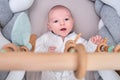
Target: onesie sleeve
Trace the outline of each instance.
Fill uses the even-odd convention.
[[[36,42],[35,48],[35,52],[45,52],[46,50],[45,44],[46,42],[46,37],[48,36],[45,35],[43,35],[37,39]]]

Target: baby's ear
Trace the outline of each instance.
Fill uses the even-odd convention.
[[[51,29],[51,27],[48,21],[47,26],[50,31]]]

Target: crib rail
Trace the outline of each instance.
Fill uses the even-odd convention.
[[[90,53],[85,53],[86,57],[83,58],[83,56],[81,57],[80,55],[79,58],[77,53],[74,54],[68,53],[61,54],[57,53],[39,54],[40,53],[27,52],[8,52],[6,53],[0,53],[0,70],[18,70],[35,71],[52,70],[72,70],[77,71],[78,69],[81,73],[82,69],[84,71],[80,74],[83,74],[80,78],[84,76],[85,74],[84,70],[90,71],[101,70],[120,70],[120,55],[119,53],[115,53],[107,54],[107,52],[102,52],[96,53],[98,52]],[[84,64],[81,60],[85,58],[86,58],[86,63],[84,60]],[[80,68],[82,64],[82,68],[80,70]],[[81,53],[80,53],[81,55],[83,54]]]

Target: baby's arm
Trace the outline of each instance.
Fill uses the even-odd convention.
[[[83,43],[85,47],[88,52],[94,52],[96,50],[98,43],[99,45],[102,41],[103,43],[103,38],[99,35],[97,35],[92,37],[88,40],[90,41],[84,40],[86,39],[81,38],[82,42]]]
[[[56,47],[55,46],[51,46],[48,48],[48,52],[55,52]]]
[[[43,35],[36,40],[35,48],[35,52],[46,52],[47,50],[45,45],[46,41],[46,37],[47,36]]]
[[[56,48],[55,46],[48,46],[50,47],[43,45],[47,43],[43,40],[45,38],[38,38],[36,42],[35,51],[36,52],[48,52],[46,51],[50,52],[54,52]]]
[[[97,35],[92,37],[91,36],[90,41],[97,45],[101,43],[102,41],[103,43],[103,38],[99,35]]]

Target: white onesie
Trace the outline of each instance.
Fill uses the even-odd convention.
[[[74,32],[70,33],[67,37],[64,38],[64,41],[60,36],[53,34],[55,33],[49,32],[48,32],[44,34],[39,38],[37,39],[36,43],[36,47],[35,52],[47,52],[49,47],[51,46],[55,46],[56,48],[56,50],[54,51],[59,52],[63,52],[64,50],[66,41],[70,40],[74,40],[76,38],[77,34]],[[74,77],[73,71],[43,71],[42,74],[42,79],[40,80],[76,80],[75,75]],[[84,40],[86,39],[81,38],[76,42],[78,43],[82,43],[85,47],[87,51],[91,52],[95,51],[96,47],[96,45],[89,41]]]

